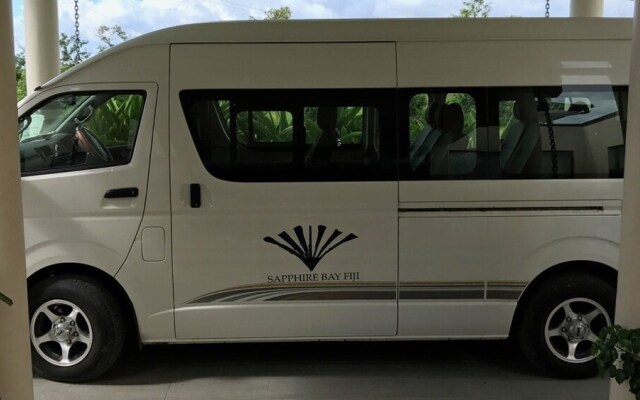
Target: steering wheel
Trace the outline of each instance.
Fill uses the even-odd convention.
[[[104,144],[91,132],[85,126],[79,125],[76,129],[76,137],[81,147],[85,152],[97,155],[102,161],[107,162],[112,161],[113,159],[111,154]]]

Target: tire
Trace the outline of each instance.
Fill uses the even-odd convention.
[[[122,351],[126,331],[121,310],[115,298],[98,282],[89,278],[77,276],[62,276],[51,278],[36,284],[29,292],[30,330],[32,353],[32,362],[34,371],[44,378],[56,381],[75,383],[96,379],[111,367],[119,357]]]
[[[543,283],[523,306],[516,339],[526,359],[537,369],[547,375],[558,378],[579,379],[591,377],[598,373],[595,359],[591,354],[591,346],[602,328],[612,324],[615,307],[615,289],[609,284],[593,275],[572,273],[554,277]]]

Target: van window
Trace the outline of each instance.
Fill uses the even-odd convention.
[[[567,86],[562,87],[501,89],[497,98],[499,145],[499,165],[503,178],[614,178],[623,176],[624,156],[624,127],[626,123],[620,110],[627,92],[610,87],[591,86],[587,87]]]
[[[336,112],[337,122],[336,120],[337,142],[341,145],[360,145],[362,141],[363,132],[365,128],[364,121],[364,117],[366,113],[375,112],[375,109],[367,109],[363,107],[355,106],[348,106],[346,107],[337,107]],[[304,110],[304,119],[306,134],[306,143],[315,143],[320,137],[322,133],[322,129],[319,124],[323,122],[318,120],[318,112],[322,113],[319,107],[306,107]]]
[[[22,173],[28,175],[101,167],[126,164],[130,162],[144,104],[144,94],[139,92],[132,93],[114,92],[96,92],[94,93],[77,93],[60,95],[46,101],[20,118],[19,125],[20,156]]]
[[[394,179],[393,162],[395,153],[393,91],[383,96],[380,91],[368,90],[190,90],[181,92],[182,105],[193,140],[204,166],[214,175],[223,179],[238,181],[333,181]]]
[[[477,122],[478,114],[476,104],[476,100],[472,94],[455,89],[445,90],[424,91],[412,95],[409,101],[408,118],[409,152],[408,159],[410,179],[460,179],[466,177],[475,172],[477,165]]]
[[[262,110],[256,110],[254,111],[244,111],[237,113],[236,120],[237,134],[238,142],[244,145],[248,145],[254,143],[293,143],[293,117],[291,113],[283,110],[272,110],[268,111]]]

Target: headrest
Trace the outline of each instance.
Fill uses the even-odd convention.
[[[524,99],[519,99],[514,102],[513,111],[514,116],[519,120],[526,124],[534,124],[538,122],[537,111],[535,100],[532,98],[528,98]]]
[[[317,113],[317,123],[319,128],[326,134],[332,134],[335,132],[337,125],[337,107],[319,107]]]
[[[440,107],[440,103],[434,102],[428,108],[425,115],[426,123],[430,126],[434,128],[436,127],[437,123],[437,114]]]
[[[461,107],[457,102],[452,104],[446,104],[441,106],[438,115],[438,127],[445,132],[452,133],[456,137],[462,134],[464,126],[464,115]]]

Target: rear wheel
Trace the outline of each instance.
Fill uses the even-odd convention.
[[[548,280],[523,306],[517,340],[526,358],[543,373],[556,377],[569,378],[585,378],[597,374],[597,366],[591,348],[601,330],[612,323],[615,304],[615,289],[604,281],[594,276],[583,274],[566,274]]]
[[[82,382],[96,378],[107,370],[117,359],[122,351],[125,333],[122,315],[118,304],[112,295],[98,282],[84,277],[64,276],[49,279],[38,283],[29,291],[30,319],[30,335],[32,346],[33,369],[40,375],[48,379],[69,382]]]

